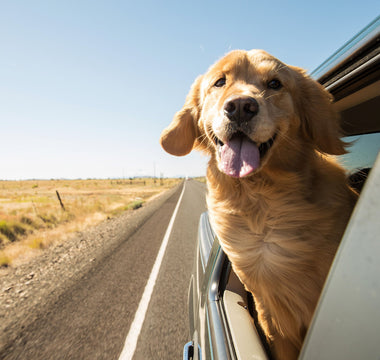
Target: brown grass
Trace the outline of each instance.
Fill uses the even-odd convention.
[[[32,253],[48,247],[52,243],[63,241],[72,233],[94,225],[108,218],[116,216],[125,211],[129,211],[139,208],[147,201],[167,189],[179,183],[182,179],[132,179],[130,180],[56,180],[0,181],[0,266],[8,266],[15,260],[22,257],[29,257]],[[56,192],[60,195],[64,208],[61,207]]]

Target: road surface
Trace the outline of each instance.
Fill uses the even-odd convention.
[[[52,305],[47,309],[43,316],[23,330],[15,343],[2,354],[2,359],[113,359],[118,360],[121,353],[154,263],[182,190],[182,186],[153,214],[145,222],[138,231],[128,238],[124,239],[115,250],[100,261]],[[190,180],[185,182],[185,188],[172,229],[142,327],[139,333],[133,359],[181,359],[183,345],[189,340],[188,327],[187,295],[189,280],[193,262],[199,216],[205,209],[205,185],[196,181]]]

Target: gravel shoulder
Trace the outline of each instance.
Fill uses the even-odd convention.
[[[96,226],[85,231],[78,233],[63,243],[55,245],[43,251],[29,262],[19,266],[0,269],[0,351],[12,343],[20,331],[34,321],[62,294],[72,286],[89,271],[98,262],[118,246],[122,242],[128,241],[129,238],[181,185],[177,186],[164,192],[135,211],[128,211],[117,217],[107,220]]]

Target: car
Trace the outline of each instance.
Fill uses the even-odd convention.
[[[310,327],[306,336],[299,359],[378,359],[380,352],[380,244],[379,240],[380,228],[380,115],[380,17],[378,17],[351,40],[336,52],[311,74],[334,95],[334,105],[341,115],[343,129],[347,136],[346,140],[352,143],[350,153],[337,157],[346,169],[351,183],[361,194],[346,229],[323,290]],[[200,216],[197,246],[188,297],[190,340],[184,347],[183,359],[272,359],[269,347],[257,323],[253,298],[245,289],[232,269],[229,261],[221,248],[219,241],[210,224],[207,211]]]

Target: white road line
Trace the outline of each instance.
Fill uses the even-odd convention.
[[[165,252],[172,229],[185,189],[185,182],[183,188],[175,209],[173,213],[154,264],[136,313],[125,342],[124,347],[120,355],[119,360],[131,360],[133,357],[136,349],[137,343],[142,327],[153,291],[160,268]]]

